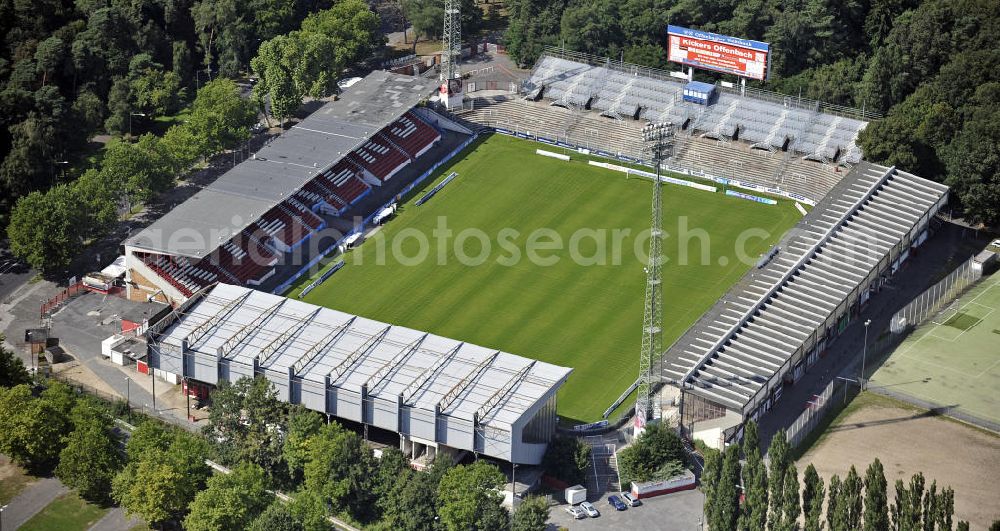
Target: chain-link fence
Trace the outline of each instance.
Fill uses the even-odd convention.
[[[982,269],[974,266],[974,258],[970,258],[943,279],[917,297],[894,315],[890,322],[890,328],[893,333],[900,334],[918,326],[944,309],[982,277]]]
[[[808,402],[806,408],[787,430],[787,439],[792,447],[797,446],[824,418],[828,410],[832,405],[835,391],[847,383],[843,380],[833,379],[824,389],[821,393],[812,397]]]

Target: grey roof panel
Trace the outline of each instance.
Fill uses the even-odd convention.
[[[321,172],[337,163],[340,159],[413,107],[435,89],[435,83],[424,79],[378,71],[370,74],[347,90],[338,100],[326,103],[299,123],[270,142],[252,156],[221,176],[214,182],[125,242],[129,245],[146,250],[200,259],[237,234]]]

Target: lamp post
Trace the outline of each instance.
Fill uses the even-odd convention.
[[[129,115],[129,139],[131,142],[132,136],[132,117],[135,116],[139,116],[144,117],[147,115],[144,113],[138,113],[130,112]]]
[[[867,344],[868,330],[871,323],[871,319],[867,319],[864,323],[865,331],[864,336],[863,353],[862,368],[860,377],[862,390],[866,389],[865,388],[866,378],[865,376],[866,362]]]
[[[130,378],[127,376],[125,376],[126,386],[127,391],[126,394],[126,401],[128,408],[128,418],[131,423],[131,415],[130,392]]]

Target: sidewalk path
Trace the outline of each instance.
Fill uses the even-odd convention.
[[[136,517],[130,517],[126,516],[124,510],[119,507],[112,507],[108,512],[89,529],[89,531],[118,531],[130,529],[143,524],[142,520]]]
[[[11,501],[3,512],[3,526],[8,529],[16,529],[27,521],[57,498],[70,490],[57,479],[53,478],[43,478],[27,487]]]

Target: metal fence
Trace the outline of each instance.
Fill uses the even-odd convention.
[[[806,409],[793,423],[787,430],[787,439],[792,447],[796,446],[822,421],[833,402],[836,390],[842,385],[846,385],[845,380],[833,379],[820,394],[814,395],[807,405]]]
[[[904,333],[936,315],[943,309],[950,304],[982,277],[982,269],[974,266],[974,258],[970,258],[943,279],[917,297],[894,315],[890,322],[890,328],[893,333],[898,334]]]

